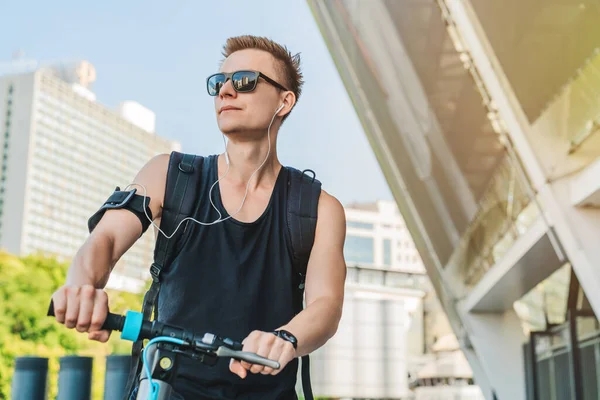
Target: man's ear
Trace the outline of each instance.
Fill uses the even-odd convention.
[[[281,117],[285,116],[286,115],[291,111],[294,106],[296,102],[296,97],[294,93],[290,91],[288,91],[285,95],[282,102],[283,106],[283,108],[279,111],[277,115]]]

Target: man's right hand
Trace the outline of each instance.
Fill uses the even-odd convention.
[[[142,234],[142,224],[137,216],[129,210],[116,209],[107,211],[75,255],[69,268],[66,281],[70,283],[59,288],[52,296],[56,321],[71,329],[75,328],[80,332],[88,332],[89,339],[104,342],[109,339],[110,331],[100,329],[108,314],[108,299],[106,293],[101,288],[105,287],[112,271],[125,252],[130,249]],[[146,194],[153,218],[158,222],[162,215],[162,207],[170,158],[170,154],[160,154],[152,158],[139,172],[132,183],[133,188],[137,186],[139,194]]]
[[[89,339],[104,342],[108,340],[111,332],[107,330],[100,330],[108,314],[108,298],[106,292],[91,285],[65,285],[58,289],[52,296],[56,320],[70,329],[74,328],[80,332],[88,332]]]

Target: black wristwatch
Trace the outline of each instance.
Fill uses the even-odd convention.
[[[293,344],[294,349],[297,349],[297,345],[298,345],[296,337],[288,331],[284,330],[278,330],[271,332],[278,337],[283,339]]]

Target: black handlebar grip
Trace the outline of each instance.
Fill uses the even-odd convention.
[[[122,331],[125,319],[125,317],[121,315],[112,313],[108,313],[107,317],[101,328],[103,330],[118,331]],[[53,300],[51,300],[48,311],[47,315],[53,317],[55,316],[54,309]]]
[[[122,332],[125,320],[125,316],[117,314],[111,313],[109,312],[105,321],[102,326],[102,330],[117,331]]]
[[[50,316],[55,317],[54,309],[53,300],[51,300],[47,314],[47,316]]]

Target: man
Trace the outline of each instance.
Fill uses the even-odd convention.
[[[293,399],[299,358],[316,350],[335,334],[341,316],[346,269],[343,254],[345,231],[345,216],[341,203],[324,191],[320,194],[314,243],[308,261],[305,285],[306,308],[295,316],[290,286],[292,256],[285,224],[284,175],[288,172],[278,161],[276,144],[279,129],[296,104],[303,84],[299,57],[291,55],[286,48],[266,38],[242,36],[228,39],[224,47],[221,73],[211,76],[207,82],[209,94],[213,95],[218,126],[228,141],[224,155],[207,157],[202,173],[202,187],[193,219],[216,224],[203,225],[188,221],[184,243],[163,277],[159,300],[159,319],[198,332],[212,332],[243,341],[244,349],[278,361],[282,367],[278,370],[233,360],[210,367],[182,357],[174,389],[186,399]],[[107,210],[73,259],[65,285],[53,294],[56,320],[89,335],[89,339],[107,342],[110,332],[100,330],[108,311],[107,296],[103,289],[115,264],[147,228],[148,222],[127,209]],[[164,154],[151,159],[135,177],[134,183],[145,188],[149,214],[159,226],[164,203],[170,155]],[[274,335],[273,330],[283,330],[290,335]]]

